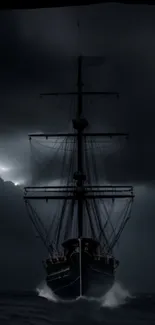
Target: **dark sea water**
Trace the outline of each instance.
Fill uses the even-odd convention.
[[[22,325],[29,324],[33,325],[37,324],[41,325],[50,324],[95,324],[136,324],[155,324],[155,294],[142,294],[130,295],[128,291],[122,288],[119,284],[115,284],[113,288],[106,296],[96,300],[93,298],[88,299],[86,298],[82,298],[75,301],[67,301],[69,302],[60,301],[54,298],[51,292],[44,284],[38,289],[38,292],[0,292],[0,325],[8,325],[18,324]]]

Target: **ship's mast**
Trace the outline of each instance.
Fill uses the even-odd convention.
[[[82,118],[82,103],[83,105],[82,98],[83,100],[82,93],[82,85],[83,87],[82,80],[82,58],[80,55],[78,58],[78,78],[77,83],[78,93],[77,110],[76,119],[73,120],[73,126],[77,131],[77,171],[74,175],[74,179],[76,180],[77,188],[78,211],[78,238],[82,237],[83,233],[83,202],[84,198],[83,183],[85,181],[86,177],[83,170],[83,131],[87,126],[88,124],[86,120]]]
[[[45,200],[47,201],[51,199],[56,200],[77,200],[78,212],[77,216],[78,218],[78,237],[81,238],[83,234],[83,206],[85,200],[104,199],[117,199],[128,198],[132,200],[134,196],[132,186],[115,186],[93,185],[86,186],[84,183],[86,179],[86,176],[83,169],[83,144],[87,137],[91,137],[96,138],[97,136],[106,138],[119,137],[125,137],[129,134],[123,133],[89,133],[83,132],[88,125],[87,121],[82,115],[82,103],[83,96],[113,95],[119,97],[119,95],[117,92],[109,91],[97,91],[93,92],[83,91],[82,74],[82,58],[80,55],[78,58],[78,70],[77,87],[77,91],[71,92],[56,92],[44,93],[40,96],[77,96],[77,110],[75,119],[73,119],[73,128],[77,131],[73,133],[53,133],[29,134],[29,139],[36,138],[49,138],[58,137],[62,138],[67,136],[72,138],[76,136],[77,148],[77,171],[74,172],[73,179],[75,180],[76,184],[72,186],[69,185],[65,186],[61,186],[29,187],[25,187],[25,193],[24,197],[26,205],[28,208],[32,205],[28,202],[31,200]],[[124,222],[121,228],[121,233],[124,226]],[[38,230],[38,226],[36,229]],[[120,237],[120,231],[119,234]]]
[[[82,66],[81,68],[82,63],[82,59],[80,56],[78,59],[78,100],[77,119],[78,124],[77,122],[78,127],[77,131],[78,131],[77,137],[78,153],[78,170],[79,176],[77,186],[81,187],[82,189],[83,183],[83,177],[82,179],[83,171],[83,162],[82,147],[83,143],[82,134],[81,122],[82,106],[82,75],[81,77],[82,71]],[[82,237],[83,227],[82,228],[83,220],[83,194],[82,190],[81,193],[79,190],[78,199],[78,237]]]

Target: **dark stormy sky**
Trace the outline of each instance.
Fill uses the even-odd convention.
[[[119,102],[113,99],[100,99],[89,104],[89,121],[94,123],[94,130],[101,130],[126,131],[130,133],[130,139],[125,150],[111,161],[107,159],[106,172],[106,178],[111,182],[120,182],[131,183],[135,185],[136,196],[131,220],[123,234],[118,253],[122,262],[117,276],[131,290],[152,291],[155,287],[155,269],[154,246],[155,219],[154,215],[155,207],[154,199],[155,163],[155,131],[154,127],[155,119],[154,107],[155,103],[154,87],[155,81],[155,43],[154,39],[155,29],[155,7],[103,4],[88,7],[25,11],[0,13],[0,105],[1,109],[0,124],[0,175],[2,179],[0,183],[1,200],[0,205],[1,224],[0,231],[1,254],[0,289],[32,289],[43,279],[43,273],[41,261],[46,255],[41,243],[36,239],[30,223],[27,217],[20,189],[8,181],[22,185],[30,180],[32,173],[30,166],[30,153],[28,143],[27,133],[31,132],[54,131],[58,132],[69,130],[70,126],[68,122],[69,110],[69,104],[66,100],[58,102],[51,99],[39,100],[39,93],[44,91],[59,90],[73,89],[76,84],[75,57],[80,52],[86,56],[105,56],[104,65],[89,68],[86,66],[84,78],[87,89],[114,90],[119,91],[121,95]],[[51,181],[57,179],[60,175],[49,173]],[[78,32],[76,23],[78,18],[80,22],[80,31]],[[84,113],[88,113],[88,105]]]

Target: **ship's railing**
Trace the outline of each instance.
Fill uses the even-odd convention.
[[[117,267],[119,263],[119,261],[112,256],[98,255],[94,255],[94,259],[99,261],[103,260],[107,266],[108,265],[112,262],[110,261],[114,261],[113,262],[114,267]]]
[[[101,254],[95,254],[94,257],[98,259],[104,259],[108,261],[111,259],[116,259],[112,256],[108,256],[110,255],[106,256]]]
[[[107,256],[98,254],[93,256],[94,258],[94,260],[99,261],[104,261],[105,265],[109,266],[112,262],[114,268],[115,268],[119,265],[119,261],[117,260],[112,256]],[[51,255],[48,259],[47,257],[46,264],[50,263],[48,264],[58,264],[64,262],[68,261],[67,260],[66,256],[64,255],[56,255],[52,256]]]
[[[46,261],[50,263],[55,264],[62,262],[65,262],[66,260],[66,256],[64,255],[56,255],[49,257]]]

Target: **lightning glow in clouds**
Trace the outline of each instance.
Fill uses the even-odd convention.
[[[11,170],[10,169],[10,168],[4,166],[0,166],[0,173],[5,173]]]
[[[3,165],[0,165],[0,177],[5,181],[9,181],[13,182],[16,186],[19,185],[23,185],[25,184],[25,180],[23,179],[14,179],[13,176],[13,169],[12,167],[8,167]]]

